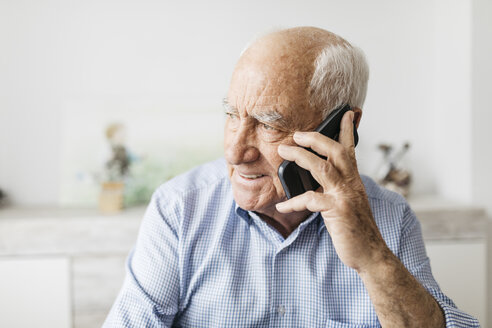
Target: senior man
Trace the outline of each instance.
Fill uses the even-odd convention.
[[[203,165],[162,185],[154,194],[145,215],[136,246],[127,260],[127,276],[123,287],[106,321],[105,326],[152,327],[186,326],[198,327],[477,327],[479,322],[458,310],[440,290],[432,276],[417,219],[403,198],[382,188],[358,173],[354,149],[353,126],[359,124],[367,86],[368,68],[362,53],[339,36],[318,28],[302,27],[273,32],[257,40],[243,52],[235,68],[226,100],[225,159]],[[277,173],[278,167],[285,158],[310,171],[321,187],[287,200]],[[342,118],[339,143],[313,131],[332,110],[343,104],[353,107]],[[303,147],[310,147],[326,160],[308,151]]]

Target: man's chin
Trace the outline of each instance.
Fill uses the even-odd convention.
[[[247,211],[254,211],[258,210],[258,203],[256,200],[252,199],[245,198],[244,195],[238,197],[235,193],[234,195],[234,199],[238,206]]]
[[[264,176],[262,183],[254,184],[243,183],[243,181],[239,181],[235,173],[231,178],[231,182],[234,199],[238,206],[245,210],[258,212],[262,213],[271,211],[272,208],[274,208],[278,198],[271,185],[268,176]]]
[[[275,205],[274,202],[266,202],[265,200],[259,199],[257,195],[250,195],[253,197],[244,197],[247,196],[243,193],[239,192],[238,193],[234,192],[234,199],[238,206],[247,211],[252,211],[260,213],[266,213],[271,211],[271,208],[274,208]]]

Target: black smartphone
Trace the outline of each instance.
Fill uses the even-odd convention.
[[[288,199],[301,194],[309,190],[316,190],[320,185],[312,176],[308,170],[300,167],[294,162],[284,160],[278,169],[278,174],[284,190]],[[314,130],[336,141],[338,141],[340,130],[341,121],[344,114],[352,108],[348,105],[343,105],[331,112],[329,116]],[[358,135],[354,121],[354,144],[357,145],[358,141]],[[317,155],[326,160],[326,157],[320,155],[311,149],[304,147],[309,151]]]

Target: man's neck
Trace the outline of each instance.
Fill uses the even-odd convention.
[[[286,214],[280,213],[275,210],[272,212],[267,214],[265,213],[256,212],[260,217],[264,221],[276,230],[286,239],[286,238],[312,213],[308,211],[298,212],[294,212]]]

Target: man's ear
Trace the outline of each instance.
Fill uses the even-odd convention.
[[[362,110],[360,108],[356,107],[352,108],[352,110],[353,112],[354,110],[354,122],[357,129],[358,129],[359,125],[362,115]]]

